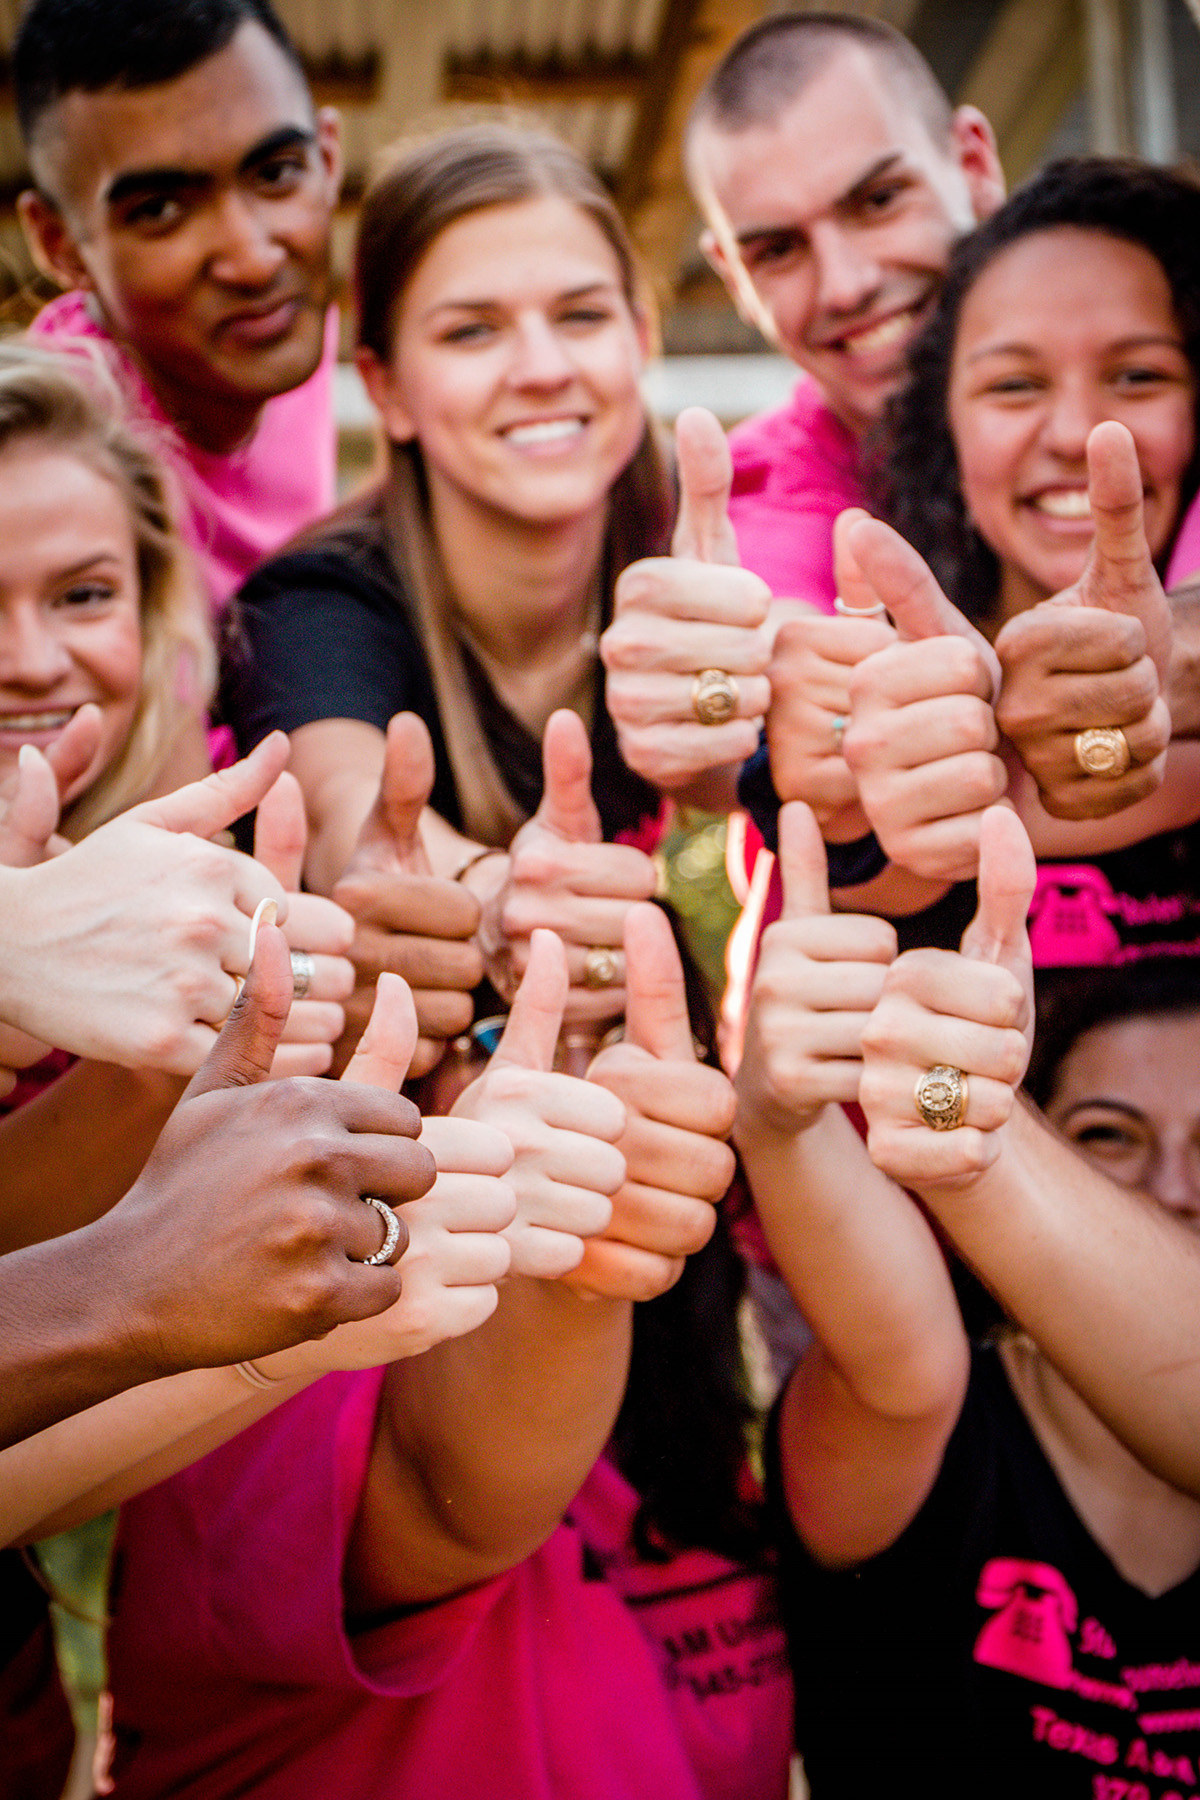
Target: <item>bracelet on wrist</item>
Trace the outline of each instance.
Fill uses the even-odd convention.
[[[469,857],[455,872],[452,879],[457,882],[461,882],[466,873],[487,858],[495,856],[503,856],[509,854],[505,849],[498,847],[487,847],[478,850]]]
[[[269,1391],[280,1384],[280,1378],[270,1377],[263,1373],[252,1360],[243,1360],[232,1366],[250,1387],[256,1391]]]

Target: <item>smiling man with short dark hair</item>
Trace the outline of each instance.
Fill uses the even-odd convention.
[[[219,608],[255,565],[333,503],[334,446],[331,386],[336,333],[330,302],[329,238],[341,172],[337,114],[315,110],[296,51],[265,0],[35,0],[22,17],[14,57],[18,108],[35,184],[20,200],[21,219],[38,266],[67,291],[40,314],[34,333],[48,341],[88,338],[103,344],[136,410],[161,425],[188,505],[184,523]]]

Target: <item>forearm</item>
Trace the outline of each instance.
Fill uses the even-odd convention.
[[[140,1385],[66,1419],[0,1452],[0,1542],[27,1542],[63,1531],[115,1506],[187,1466],[250,1425],[307,1385],[308,1378],[281,1382],[269,1390],[255,1392],[234,1368],[193,1370]]]
[[[888,1417],[922,1416],[956,1386],[963,1355],[961,1323],[943,1257],[924,1218],[905,1193],[873,1166],[859,1137],[840,1106],[829,1105],[807,1130],[777,1129],[747,1108],[740,1109],[735,1139],[770,1249],[797,1305],[831,1363],[863,1408]]]
[[[374,1453],[347,1565],[347,1604],[351,1613],[432,1601],[494,1576],[524,1560],[549,1537],[609,1438],[624,1393],[632,1332],[632,1307],[624,1301],[585,1300],[557,1282],[514,1279],[502,1288],[498,1310],[482,1328],[388,1369]]]
[[[114,1065],[82,1061],[43,1092],[0,1124],[0,1254],[75,1230],[106,1213],[132,1187],[186,1084],[183,1078],[152,1072],[133,1072]]]
[[[98,1225],[0,1257],[0,1337],[5,1378],[0,1385],[0,1446],[9,1445],[91,1405],[160,1374],[149,1344],[129,1330],[119,1276],[108,1251],[107,1233]]]
[[[960,1251],[1057,1368],[1140,1460],[1172,1484],[1200,1496],[1200,1241],[1182,1224],[1134,1193],[1116,1186],[1078,1157],[1027,1104],[1014,1113],[1001,1154],[991,1169],[962,1189],[928,1192],[926,1201]]]

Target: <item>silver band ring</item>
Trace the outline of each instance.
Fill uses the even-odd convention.
[[[725,671],[718,669],[708,669],[697,672],[693,683],[692,704],[694,716],[701,725],[714,726],[725,723],[735,715],[739,700],[739,690],[735,679]]]
[[[842,755],[842,745],[844,733],[848,720],[845,715],[838,714],[833,719],[832,726],[834,754],[838,756]]]
[[[384,1201],[373,1195],[362,1195],[362,1199],[365,1204],[377,1211],[385,1223],[386,1235],[381,1248],[373,1255],[360,1259],[363,1266],[376,1266],[389,1263],[399,1241],[401,1233],[401,1222],[395,1211]]]
[[[936,1132],[956,1129],[962,1124],[968,1105],[968,1081],[964,1072],[950,1065],[936,1065],[920,1076],[915,1086],[914,1095],[917,1108],[924,1123]]]
[[[871,607],[851,607],[839,595],[835,595],[834,602],[834,608],[836,613],[842,616],[856,618],[871,618],[885,616],[887,611],[886,607],[882,601],[876,601]]]
[[[1119,778],[1130,768],[1132,757],[1127,738],[1121,728],[1104,727],[1087,729],[1078,733],[1074,741],[1074,752],[1077,765],[1084,775],[1110,779]]]
[[[589,989],[596,990],[607,988],[616,983],[619,971],[616,955],[611,949],[601,946],[592,946],[586,953],[584,965],[584,986]]]
[[[294,949],[290,954],[290,959],[293,981],[293,1000],[303,1000],[309,992],[315,975],[315,960],[309,952]]]

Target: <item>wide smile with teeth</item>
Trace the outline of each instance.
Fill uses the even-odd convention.
[[[561,443],[577,438],[584,430],[585,422],[580,416],[538,421],[515,425],[504,430],[502,434],[508,442],[516,447],[536,447]]]
[[[912,331],[917,314],[911,309],[893,315],[876,325],[848,335],[840,340],[840,348],[851,357],[866,357],[894,347],[906,339]]]
[[[50,712],[35,712],[0,714],[0,731],[37,733],[61,730],[68,724],[73,715],[73,709]]]
[[[1031,503],[1034,508],[1052,518],[1070,521],[1090,520],[1092,516],[1088,492],[1083,489],[1056,489],[1037,494],[1032,499]]]

